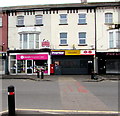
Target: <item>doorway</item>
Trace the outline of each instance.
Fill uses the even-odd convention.
[[[33,60],[26,60],[26,62],[27,66],[26,64],[27,70],[27,74],[32,74],[33,72]]]

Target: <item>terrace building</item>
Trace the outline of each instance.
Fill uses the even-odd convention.
[[[118,19],[118,15],[120,11],[120,7],[119,2],[92,3],[88,3],[84,3],[66,4],[42,5],[23,6],[9,7],[3,8],[3,12],[6,12],[8,16],[8,52],[7,50],[9,63],[8,66],[9,73],[14,75],[19,74],[29,74],[34,75],[37,69],[45,69],[44,74],[50,75],[50,73],[59,74],[90,74],[93,69],[97,73],[103,74],[108,73],[120,73],[120,71],[117,64],[120,64],[120,58],[119,60],[120,54],[119,49],[120,45],[119,35],[120,31],[119,26],[120,23]],[[117,68],[110,67],[114,65]]]

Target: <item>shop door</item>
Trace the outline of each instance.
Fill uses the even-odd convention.
[[[33,60],[27,60],[27,74],[33,74]]]

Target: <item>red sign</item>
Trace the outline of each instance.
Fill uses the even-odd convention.
[[[95,51],[93,50],[81,50],[80,56],[81,55],[95,55]]]
[[[42,43],[42,47],[50,47],[50,42],[48,41],[43,41]]]

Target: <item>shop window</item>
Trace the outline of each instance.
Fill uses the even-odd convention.
[[[10,58],[10,73],[11,73],[15,74],[16,72],[16,56],[15,55],[11,55]]]
[[[86,24],[86,14],[79,14],[78,17],[79,15],[78,24]]]
[[[120,73],[120,59],[108,59],[106,62],[106,73],[116,73],[116,74]]]
[[[39,34],[35,33],[22,33],[24,34],[20,34],[20,49],[39,49],[40,47]]]

